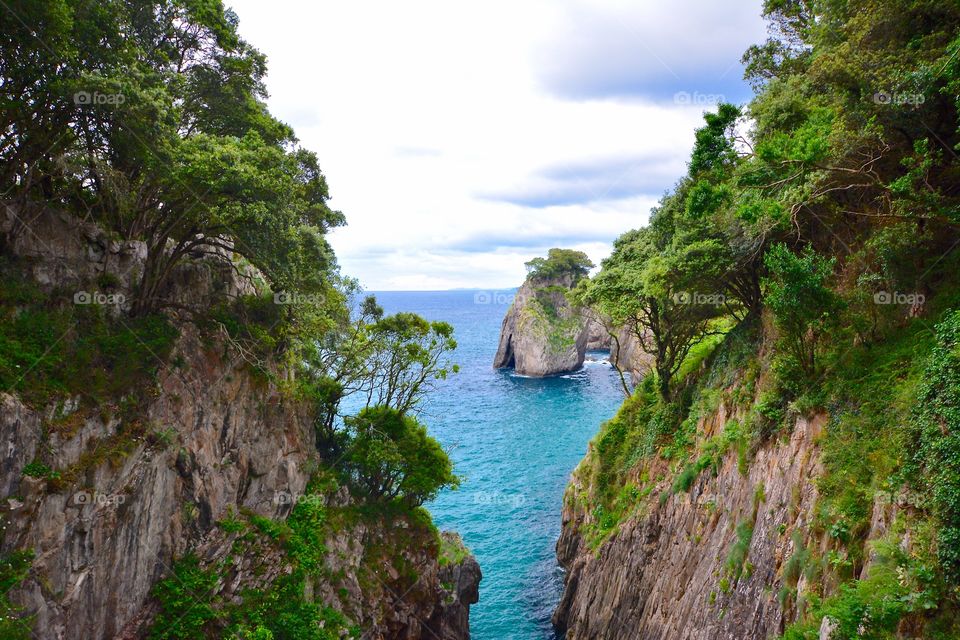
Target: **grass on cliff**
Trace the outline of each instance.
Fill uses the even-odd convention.
[[[441,567],[451,565],[460,565],[470,556],[470,552],[466,547],[461,537],[457,534],[446,534],[441,536],[440,540],[439,555],[439,564]]]
[[[99,304],[75,304],[73,291],[44,292],[25,277],[21,266],[5,262],[0,267],[0,390],[18,393],[25,402],[38,408],[44,407],[55,398],[80,395],[91,407],[115,399],[152,377],[166,361],[178,332],[162,315],[151,315],[135,318],[113,317]]]
[[[603,424],[586,457],[576,472],[588,487],[584,495],[576,497],[592,514],[586,531],[588,543],[595,548],[619,528],[620,524],[637,513],[650,498],[660,478],[651,478],[644,464],[654,456],[669,460],[678,470],[673,486],[675,491],[687,491],[701,472],[716,465],[732,443],[742,448],[738,425],[732,425],[704,447],[704,455],[689,459],[698,438],[696,430],[698,421],[716,410],[726,390],[738,380],[744,385],[754,385],[757,368],[752,364],[758,339],[758,323],[751,321],[738,326],[723,336],[713,336],[693,348],[682,366],[676,382],[677,401],[664,403],[657,392],[657,386],[652,375],[642,381],[612,419]]]

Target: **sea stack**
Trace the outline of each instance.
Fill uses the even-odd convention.
[[[518,291],[503,320],[498,349],[494,361],[494,368],[513,368],[518,374],[539,377],[575,371],[583,365],[590,335],[588,320],[569,301],[567,295],[593,265],[584,253],[565,249],[551,249],[547,258],[536,258],[527,263],[528,277]]]

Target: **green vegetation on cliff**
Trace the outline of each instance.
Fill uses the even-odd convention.
[[[150,431],[140,410],[156,393],[158,379],[181,374],[187,358],[175,354],[182,335],[194,333],[213,360],[224,354],[243,363],[265,390],[315,417],[315,474],[333,474],[360,507],[410,520],[432,541],[437,536],[419,504],[458,482],[446,453],[413,415],[434,382],[456,371],[449,354],[456,348],[451,325],[402,313],[387,317],[371,297],[355,306],[359,285],[340,274],[326,235],[345,218],[327,205],[329,190],[314,153],[301,147],[291,128],[271,115],[265,105],[266,58],[238,35],[236,15],[218,0],[113,1],[89,0],[11,1],[0,13],[0,85],[2,89],[0,195],[14,224],[4,242],[0,302],[0,384],[37,411],[54,417],[44,424],[44,445],[51,431],[69,431],[93,413],[121,418],[115,435],[89,444],[76,468],[54,469],[45,452],[23,470],[53,493],[70,488],[108,458],[126,456],[144,440],[162,449],[171,437]],[[306,579],[322,575],[325,550],[318,535],[329,526],[321,506],[299,503],[285,523],[272,523],[291,571],[230,605],[202,598],[220,584],[216,570],[188,553],[153,593],[162,606],[151,637],[334,638],[345,625],[305,589]],[[64,267],[73,284],[111,298],[109,304],[92,303],[58,283],[34,284],[30,264],[16,261],[11,250],[20,233],[40,238],[29,225],[46,214],[60,224],[59,214],[71,217],[81,257]],[[127,268],[105,258],[91,277],[84,258],[93,233],[101,251],[132,257]],[[63,407],[78,397],[81,404],[70,425],[59,424]],[[357,416],[343,415],[345,398],[361,397]],[[10,556],[18,577],[28,570],[20,556]],[[210,275],[197,300],[191,284]],[[4,603],[2,626],[17,612]],[[238,520],[225,528],[248,532],[249,526]],[[425,547],[437,559],[440,544]]]
[[[546,258],[536,257],[525,263],[528,273],[528,277],[532,280],[548,280],[568,277],[575,281],[589,274],[590,269],[595,266],[585,253],[571,249],[551,248]]]
[[[827,423],[819,444],[823,464],[816,519],[797,533],[798,554],[784,571],[780,602],[798,622],[786,630],[787,638],[817,638],[824,615],[838,625],[837,638],[893,638],[897,628],[928,638],[956,637],[960,624],[960,491],[958,313],[960,220],[958,106],[960,99],[960,9],[953,3],[903,0],[826,3],[767,0],[764,8],[773,28],[771,41],[750,49],[744,57],[758,96],[747,106],[721,105],[698,131],[687,173],[654,211],[648,226],[622,235],[597,276],[579,282],[576,298],[634,331],[642,347],[655,358],[655,367],[594,441],[577,474],[582,491],[568,495],[588,515],[583,525],[589,544],[600,546],[625,521],[653,507],[656,487],[668,484],[674,494],[689,491],[702,473],[715,473],[727,455],[734,455],[745,474],[757,449],[788,434],[798,418],[825,414]],[[727,589],[745,573],[748,519],[728,555]],[[869,540],[875,506],[894,501],[897,522],[885,539]],[[797,603],[798,575],[807,575],[808,585]],[[711,425],[721,406],[729,419],[725,425]]]

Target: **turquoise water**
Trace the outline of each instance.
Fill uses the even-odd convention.
[[[446,492],[428,506],[439,528],[458,530],[481,564],[483,573],[479,603],[471,608],[471,630],[474,640],[537,639],[554,638],[549,618],[560,596],[562,577],[553,552],[559,534],[562,496],[569,475],[586,451],[587,443],[602,422],[612,416],[622,399],[614,371],[606,363],[590,362],[578,373],[542,379],[525,378],[491,368],[509,293],[479,296],[473,291],[381,292],[375,295],[387,312],[412,311],[429,319],[449,321],[455,328],[458,347],[455,358],[462,371],[445,382],[427,399],[423,417],[433,435],[445,445],[464,481],[459,490]]]

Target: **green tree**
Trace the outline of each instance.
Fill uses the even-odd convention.
[[[459,478],[453,474],[452,463],[438,442],[427,434],[426,428],[413,417],[393,408],[381,405],[364,408],[357,416],[347,418],[346,423],[352,437],[344,459],[349,474],[356,486],[375,499],[385,501],[398,499],[408,506],[417,506],[434,497],[442,488],[459,486]]]
[[[603,262],[601,270],[580,293],[583,301],[618,324],[629,327],[643,350],[653,356],[660,394],[664,400],[671,400],[672,381],[693,345],[711,332],[711,321],[718,316],[719,309],[712,300],[703,300],[692,295],[691,287],[702,274],[694,251],[674,253],[658,242],[658,229],[655,221],[650,227],[626,233],[615,241],[613,254]]]
[[[265,106],[265,58],[237,35],[237,17],[219,1],[169,0],[158,2],[107,0],[52,0],[48,2],[11,1],[0,15],[4,38],[0,45],[0,154],[0,191],[7,199],[39,199],[93,219],[122,238],[146,242],[148,256],[133,306],[134,314],[145,314],[166,304],[166,286],[176,266],[201,255],[230,261],[240,255],[264,274],[274,290],[294,289],[311,294],[326,288],[336,264],[324,237],[329,228],[343,223],[342,215],[327,208],[328,189],[313,154],[299,147],[291,129],[271,116]]]
[[[802,372],[810,379],[815,375],[817,346],[825,331],[837,322],[837,315],[843,305],[842,300],[827,284],[833,272],[835,258],[827,258],[818,254],[808,247],[802,254],[795,254],[783,243],[772,246],[765,259],[771,276],[763,282],[766,290],[765,303],[773,312],[776,325],[781,333],[781,344],[794,359]]]
[[[570,277],[574,282],[587,275],[595,265],[584,252],[559,248],[550,249],[546,258],[537,257],[525,263],[529,280],[546,280],[565,277]]]
[[[321,409],[316,425],[318,442],[322,450],[342,448],[344,438],[336,430],[342,400],[356,394],[364,398],[364,407],[385,406],[403,413],[415,412],[425,396],[436,388],[436,384],[459,369],[450,356],[457,346],[452,326],[444,322],[430,322],[415,314],[401,313],[385,317],[374,296],[367,296],[358,306],[352,321],[326,333],[317,342],[317,351],[308,361],[308,369],[314,374],[307,385]]]

